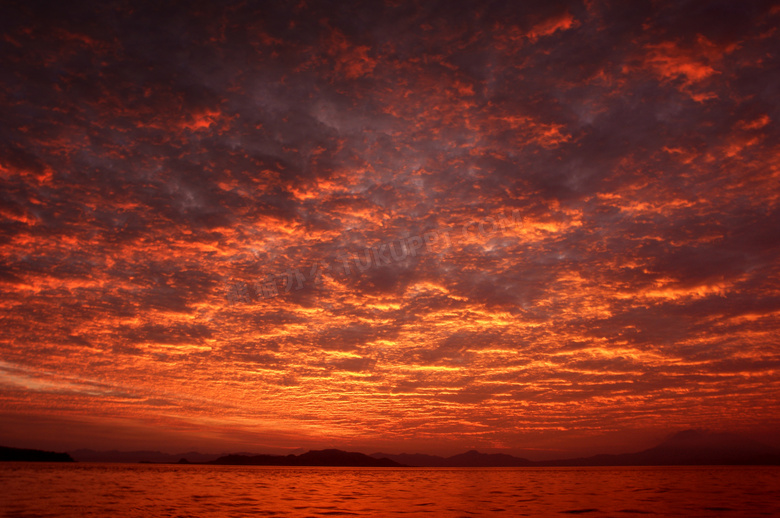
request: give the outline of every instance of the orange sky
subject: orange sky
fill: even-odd
[[[0,443],[23,447],[283,452],[299,448],[336,447],[366,451],[454,453],[472,448],[544,457],[644,448],[673,430],[698,427],[747,433],[766,440],[780,435],[780,283],[779,6],[769,2],[558,2],[436,3],[389,1],[361,5],[348,2],[250,3],[150,3],[4,7],[0,85]]]

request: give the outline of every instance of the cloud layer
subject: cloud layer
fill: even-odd
[[[0,409],[14,420],[1,439],[24,441],[32,422],[123,424],[127,437],[145,432],[150,445],[172,430],[205,443],[286,447],[354,444],[381,447],[571,448],[571,441],[631,430],[664,430],[694,426],[773,433],[779,430],[780,211],[778,7],[769,2],[503,2],[464,4],[386,1],[382,3],[116,3],[99,6],[16,4],[3,19],[0,149]]]

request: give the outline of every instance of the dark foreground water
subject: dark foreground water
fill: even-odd
[[[780,467],[695,467],[443,469],[249,467],[184,465],[0,463],[0,515],[7,517],[103,516],[120,517],[289,516],[561,516],[780,516]]]

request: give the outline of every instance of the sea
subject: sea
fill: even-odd
[[[0,515],[6,517],[218,517],[269,516],[314,517],[342,516],[465,517],[484,516],[613,516],[737,517],[780,516],[780,467],[583,467],[561,468],[347,468],[81,463],[28,463],[0,462]]]

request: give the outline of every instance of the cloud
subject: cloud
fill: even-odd
[[[778,248],[777,63],[771,45],[777,14],[770,3],[565,2],[443,4],[281,4],[155,4],[53,7],[11,6],[0,43],[8,72],[2,76],[0,147],[0,312],[5,410],[50,419],[125,418],[180,426],[188,433],[223,437],[231,425],[248,445],[267,427],[275,447],[294,447],[297,432],[308,441],[432,440],[450,441],[455,450],[473,439],[517,448],[525,436],[547,447],[556,430],[579,435],[691,425],[776,429],[776,405],[766,395],[776,389]],[[451,232],[409,253],[410,240],[442,229]],[[726,401],[745,410],[727,421],[720,409]],[[518,225],[494,229],[490,222],[512,214]]]

